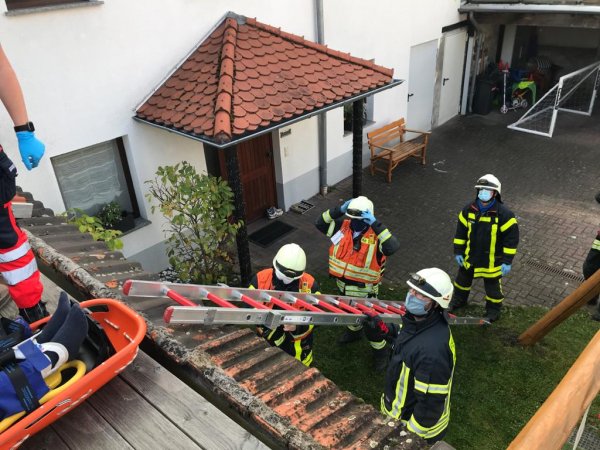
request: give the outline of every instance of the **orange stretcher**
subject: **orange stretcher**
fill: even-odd
[[[41,405],[29,414],[19,413],[0,421],[0,449],[16,449],[27,439],[73,409],[78,405],[125,369],[133,360],[137,354],[139,345],[146,333],[146,324],[143,318],[123,303],[112,299],[95,299],[81,302],[80,306],[88,313],[88,320],[92,325],[76,360],[68,362],[56,372],[45,379],[51,390],[40,400]],[[43,325],[50,318],[46,318],[31,325],[34,330]]]

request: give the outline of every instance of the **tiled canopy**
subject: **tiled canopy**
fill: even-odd
[[[136,119],[176,131],[200,140],[222,146],[271,127],[282,126],[295,119],[370,92],[395,85],[398,81],[392,79],[393,70],[328,48],[252,19],[229,13],[217,27],[136,111]]]

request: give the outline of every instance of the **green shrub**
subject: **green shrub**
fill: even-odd
[[[98,214],[98,218],[105,229],[106,228],[113,229],[116,224],[122,220],[122,209],[119,203],[112,201],[112,202],[105,204],[101,209]]]
[[[123,249],[123,242],[118,237],[123,233],[117,230],[105,229],[101,221],[98,217],[88,215],[80,209],[76,208],[72,208],[67,211],[64,214],[67,218],[68,223],[77,225],[80,232],[83,233],[90,233],[93,239],[97,241],[104,241],[109,249],[112,251]]]
[[[233,212],[233,194],[227,183],[219,178],[197,173],[194,167],[184,161],[173,166],[158,167],[154,180],[145,181],[149,186],[148,202],[155,200],[159,203],[151,207],[153,214],[157,208],[170,222],[166,230],[167,238],[167,256],[172,267],[183,282],[210,284],[227,281],[233,275],[234,257],[234,238],[243,221],[234,222],[230,219]]]

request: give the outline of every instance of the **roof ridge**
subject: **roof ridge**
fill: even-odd
[[[394,70],[386,68],[371,61],[353,56],[349,53],[346,53],[328,48],[327,45],[321,44],[308,40],[301,36],[283,31],[279,28],[260,22],[254,18],[250,18],[246,17],[246,24],[262,29],[262,30],[278,36],[286,40],[291,41],[324,53],[329,56],[359,65],[360,65],[388,76],[392,77]]]
[[[220,144],[230,141],[232,136],[232,124],[231,116],[233,101],[234,61],[237,41],[238,21],[232,17],[227,17],[224,22],[226,27],[223,33],[222,44],[220,58],[220,65],[214,112],[215,119],[214,124],[213,135],[216,142]]]

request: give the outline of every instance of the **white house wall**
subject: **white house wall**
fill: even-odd
[[[69,8],[13,16],[0,14],[0,40],[17,73],[25,94],[30,118],[35,122],[38,136],[47,144],[46,154],[36,170],[28,172],[20,165],[19,185],[57,212],[64,211],[64,205],[49,158],[123,136],[141,214],[152,223],[124,237],[126,256],[142,255],[144,265],[155,260],[164,238],[160,214],[152,214],[144,195],[147,191],[143,182],[152,178],[158,166],[189,160],[200,172],[206,169],[202,145],[194,141],[132,120],[135,108],[210,31],[228,10],[248,16],[311,40],[315,40],[315,5],[313,0],[260,1],[244,0],[215,2],[211,0],[107,0],[97,6]],[[375,58],[376,63],[396,69],[393,77],[407,79],[403,85],[376,95],[374,113],[375,127],[405,116],[410,46],[440,37],[442,27],[459,21],[458,0],[377,1],[377,8],[362,1],[324,0],[325,44],[363,58]],[[314,118],[291,126],[292,134],[281,139],[274,133],[278,177],[279,202],[286,207],[319,191],[317,122]],[[351,174],[352,135],[344,136],[342,109],[328,112],[327,133],[329,185]],[[14,159],[19,159],[11,121],[5,111],[0,107],[0,142]],[[6,12],[5,2],[0,2],[0,13]]]

